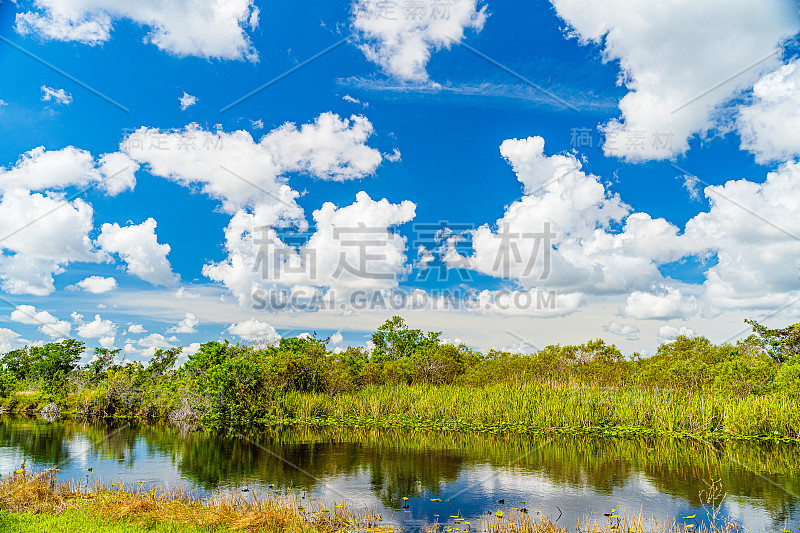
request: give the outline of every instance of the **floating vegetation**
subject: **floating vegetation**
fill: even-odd
[[[575,529],[557,524],[560,516],[555,519],[537,512],[535,517],[513,510],[507,515],[501,512],[489,513],[489,517],[481,520],[474,530],[469,522],[461,522],[462,528],[457,523],[449,524],[436,522],[425,529],[425,533],[449,533],[473,531],[479,531],[487,533],[569,533],[573,530],[577,533],[686,533],[690,532],[707,533],[741,533],[741,528],[733,522],[723,519],[690,526],[681,525],[674,521],[660,521],[653,517],[647,519],[640,513],[632,515],[626,515],[613,508],[612,512],[602,513],[608,520],[598,520],[591,514],[581,517]],[[793,533],[789,530],[782,529],[781,533]]]

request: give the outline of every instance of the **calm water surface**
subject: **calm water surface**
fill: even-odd
[[[293,494],[302,502],[314,498],[375,509],[385,520],[413,532],[436,520],[459,514],[472,522],[489,512],[519,507],[524,500],[532,512],[537,509],[555,517],[564,512],[558,523],[573,528],[579,516],[593,512],[600,517],[612,507],[665,519],[676,519],[688,515],[707,516],[700,494],[711,479],[720,480],[726,494],[721,512],[751,531],[800,530],[800,446],[735,443],[715,445],[667,440],[627,440],[563,437],[490,436],[452,433],[290,429],[268,431],[251,438],[216,435],[164,425],[152,426],[0,418],[0,473],[11,472],[25,459],[29,468],[58,467],[60,479],[101,479],[105,481],[180,486],[205,493],[216,491],[260,490]],[[403,497],[408,497],[409,511],[402,511]]]

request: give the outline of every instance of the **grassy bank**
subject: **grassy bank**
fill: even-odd
[[[245,532],[340,533],[346,532],[389,533],[396,531],[394,527],[384,523],[380,516],[368,511],[354,512],[345,505],[323,506],[307,509],[297,505],[294,500],[267,495],[254,494],[247,498],[236,496],[213,496],[204,501],[183,492],[173,490],[127,491],[122,487],[57,482],[53,472],[28,473],[19,471],[0,480],[0,531],[35,532],[137,533],[143,530],[159,533],[187,532]],[[597,516],[587,515],[581,519],[574,530],[588,533],[614,531],[645,533],[684,533],[692,530],[710,533],[727,533],[741,530],[718,515],[711,499],[709,526],[691,520],[660,522],[654,518],[646,519],[640,514],[626,516],[615,509]],[[515,508],[506,514],[499,512],[471,523],[458,515],[443,521],[435,517],[425,533],[464,533],[477,532],[516,533],[566,533],[573,529],[558,524],[558,520],[524,508]]]
[[[320,504],[308,509],[297,505],[294,500],[270,495],[254,494],[249,497],[215,495],[202,502],[199,497],[179,490],[159,489],[144,491],[138,488],[99,484],[84,486],[74,482],[57,482],[54,472],[27,473],[19,471],[15,474],[3,476],[0,482],[0,531],[66,531],[139,532],[143,529],[158,532],[227,532],[231,531],[317,533],[336,533],[345,531],[375,529],[380,523],[380,518],[367,512],[357,513],[342,505],[328,507]]]
[[[183,410],[178,403],[173,410],[161,406],[159,416],[116,413],[115,418],[151,421],[166,419],[188,420],[208,428],[247,432],[276,425],[388,429],[461,431],[483,433],[548,434],[572,434],[626,437],[670,437],[712,440],[753,440],[800,442],[800,402],[797,397],[777,392],[758,395],[737,396],[723,393],[711,387],[698,390],[652,389],[623,386],[601,388],[595,385],[575,383],[528,383],[517,386],[494,384],[484,386],[401,384],[370,385],[358,390],[337,393],[288,391],[266,401],[223,413],[209,406],[209,398],[193,398]],[[70,396],[62,400],[61,415],[86,416],[86,412]],[[27,408],[15,412],[35,412],[43,406],[20,402]]]
[[[69,510],[55,515],[21,512],[15,513],[0,511],[0,531],[11,533],[39,533],[45,531],[52,533],[73,533],[79,531],[83,533],[141,533],[143,529],[143,524],[138,522],[125,519],[111,521],[103,515],[83,510]],[[233,530],[223,528],[207,527],[188,527],[181,524],[168,522],[164,523],[148,523],[145,530],[154,533],[179,533],[183,532],[212,533],[226,533]]]

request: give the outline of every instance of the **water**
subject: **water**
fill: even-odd
[[[739,443],[716,445],[669,440],[629,440],[565,437],[490,436],[452,433],[290,429],[272,430],[250,438],[223,436],[162,425],[150,426],[0,418],[0,473],[10,472],[26,459],[28,469],[59,467],[59,479],[75,479],[177,486],[202,492],[254,490],[289,493],[306,502],[317,497],[329,503],[346,501],[353,507],[375,509],[386,521],[411,532],[434,522],[437,513],[442,522],[457,514],[474,523],[487,513],[519,507],[526,501],[528,510],[561,517],[558,522],[573,529],[579,516],[592,512],[604,521],[603,513],[614,508],[667,520],[694,514],[702,521],[708,521],[701,494],[711,479],[720,480],[726,496],[720,512],[751,531],[776,531],[781,528],[800,530],[800,447],[790,445]],[[404,496],[408,498],[408,510],[402,509]]]

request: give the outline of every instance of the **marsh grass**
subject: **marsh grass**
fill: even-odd
[[[382,517],[367,510],[357,511],[344,504],[328,506],[318,501],[306,507],[300,506],[292,499],[253,491],[247,495],[217,493],[203,500],[198,493],[190,493],[178,488],[157,487],[146,491],[140,486],[109,485],[98,481],[84,484],[78,481],[58,482],[53,471],[33,473],[18,471],[0,479],[0,508],[5,511],[30,515],[64,515],[74,519],[76,511],[82,511],[91,522],[132,523],[149,528],[160,525],[177,526],[179,530],[266,532],[288,531],[299,533],[334,533],[348,531],[371,531],[381,525]]]
[[[567,383],[545,383],[510,386],[501,384],[478,387],[458,385],[389,385],[369,386],[358,391],[333,395],[322,393],[296,392],[288,393],[278,401],[269,422],[308,423],[315,425],[337,425],[431,429],[460,429],[490,433],[501,432],[601,433],[609,435],[694,437],[704,439],[750,439],[800,441],[800,404],[795,396],[778,395],[735,397],[711,389],[698,391],[590,387]]]

